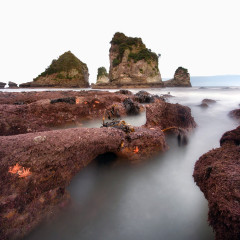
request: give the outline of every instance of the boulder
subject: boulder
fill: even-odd
[[[229,114],[230,117],[236,119],[236,120],[240,120],[240,109],[234,109],[236,110],[232,110]]]
[[[163,82],[165,87],[191,87],[190,76],[187,69],[182,67],[177,67],[179,68],[175,71],[174,78]]]
[[[161,128],[162,130],[170,128],[179,128],[187,130],[191,130],[197,126],[194,119],[191,114],[191,110],[189,107],[178,104],[167,103],[167,102],[160,100],[159,100],[154,103],[146,107],[146,119],[147,117],[146,126],[149,127],[154,127],[156,126]]]
[[[204,194],[205,197],[208,201],[209,210],[208,217],[209,224],[212,226],[215,232],[215,239],[220,240],[231,239],[236,240],[240,239],[240,179],[239,175],[240,169],[240,153],[239,149],[240,141],[240,126],[234,130],[225,133],[220,140],[220,148],[213,149],[199,158],[195,165],[193,176],[196,183]]]

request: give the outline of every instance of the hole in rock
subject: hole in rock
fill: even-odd
[[[105,153],[100,155],[96,157],[94,161],[95,161],[95,164],[96,162],[98,166],[109,166],[113,164],[117,159],[117,155],[115,153],[111,152],[107,152]]]

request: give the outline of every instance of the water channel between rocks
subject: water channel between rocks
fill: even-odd
[[[207,88],[203,89],[194,88],[190,89],[175,89],[155,90],[148,91],[155,94],[161,94],[170,91],[175,97],[169,99],[170,102],[186,105],[192,109],[192,113],[198,126],[190,135],[188,145],[184,147],[178,147],[176,137],[168,137],[167,141],[170,148],[166,153],[160,154],[156,157],[138,165],[129,165],[125,162],[108,165],[91,164],[77,174],[72,181],[68,189],[71,195],[71,204],[65,209],[52,221],[45,222],[31,233],[25,240],[51,240],[55,239],[66,240],[113,240],[166,240],[175,240],[179,239],[190,240],[214,239],[212,228],[208,226],[207,219],[208,208],[207,203],[201,191],[195,184],[192,177],[194,165],[200,156],[215,147],[219,147],[219,140],[223,133],[236,127],[237,123],[227,116],[228,112],[238,107],[240,93],[240,89]],[[142,125],[146,121],[144,113],[137,117],[125,119],[132,125]],[[205,109],[198,106],[203,98],[209,98],[218,100],[216,104],[212,105]],[[86,127],[99,127],[102,121],[91,121],[82,125]]]

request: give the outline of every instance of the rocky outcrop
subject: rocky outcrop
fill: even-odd
[[[2,82],[0,82],[0,89],[3,89],[5,87],[6,83]]]
[[[234,109],[236,110],[232,110],[229,114],[230,117],[236,119],[236,120],[240,120],[240,109]]]
[[[145,108],[135,101],[134,100],[134,96],[130,96],[122,94],[118,94],[107,92],[86,91],[78,92],[71,91],[67,92],[62,91],[58,92],[47,92],[9,93],[0,93],[0,135],[9,135],[22,134],[30,132],[36,132],[45,131],[57,128],[64,128],[69,126],[76,127],[80,125],[82,121],[88,119],[103,118],[104,112],[107,117],[114,118],[130,114],[134,111],[129,111],[129,104],[139,112],[143,111]],[[123,103],[125,99],[130,99],[131,103],[127,104]]]
[[[212,150],[200,157],[200,159],[196,162],[193,176],[195,181],[203,193],[208,202],[209,209],[208,218],[209,223],[213,228],[215,232],[215,240],[223,240],[227,239],[240,240],[240,179],[239,175],[240,169],[240,126],[234,130],[225,133],[220,140],[221,147]]]
[[[127,134],[121,130],[113,128],[69,129],[65,130],[36,133],[5,137],[0,137],[0,180],[2,186],[0,190],[0,239],[14,239],[22,237],[31,230],[44,218],[52,214],[57,209],[65,206],[69,198],[66,188],[74,175],[98,156],[102,154],[111,152],[134,162],[139,161],[167,149],[164,136],[161,131],[147,129],[143,128],[135,128],[135,131]]]
[[[174,128],[181,128],[186,130],[190,130],[196,127],[196,124],[194,119],[191,114],[191,110],[189,107],[178,104],[173,104],[165,102],[161,100],[159,100],[152,104],[147,106],[146,111],[146,119],[147,117],[146,126],[149,127],[159,126],[161,129]]]
[[[92,88],[133,88],[156,87],[161,87],[162,83],[161,76],[158,67],[158,56],[153,52],[149,49],[147,49],[141,38],[137,38],[127,37],[122,33],[116,32],[111,42],[110,53],[109,51],[110,65],[109,76],[110,82],[107,84],[96,85]]]
[[[18,88],[18,85],[16,83],[9,81],[8,84],[9,88]]]
[[[108,84],[109,82],[109,76],[105,67],[100,67],[99,69],[98,67],[97,82],[96,84],[99,85],[104,84]]]
[[[89,75],[87,65],[79,60],[78,58],[69,51],[61,55],[57,60],[53,60],[51,64],[47,69],[31,82],[20,84],[19,87],[54,87],[75,88],[86,88],[90,86],[88,81]]]
[[[174,78],[163,82],[165,87],[191,87],[190,77],[190,73],[189,75],[188,70],[182,67],[177,67],[179,68],[175,71]]]
[[[158,98],[154,98],[154,103],[146,105],[147,117],[146,125],[139,127],[130,126],[123,121],[104,123],[102,128],[81,128],[56,130],[52,131],[53,127],[73,122],[77,123],[82,117],[90,119],[103,116],[108,117],[119,114],[138,114],[144,107],[135,101],[135,96],[128,92],[113,93],[98,91],[82,91],[78,92],[71,91],[47,92],[5,93],[0,93],[0,134],[13,136],[0,136],[0,179],[1,183],[0,194],[0,239],[15,239],[23,237],[44,219],[66,205],[70,199],[66,188],[74,175],[100,155],[111,153],[132,163],[145,160],[159,152],[167,150],[163,128],[175,126],[188,129],[196,125],[193,119],[189,108],[176,104],[167,103]]]

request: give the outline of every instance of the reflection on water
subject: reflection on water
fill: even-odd
[[[198,127],[189,137],[189,144],[184,147],[178,147],[176,137],[168,137],[169,151],[141,164],[132,166],[116,163],[109,166],[100,166],[93,163],[81,171],[73,180],[68,189],[71,194],[72,202],[53,222],[44,223],[24,240],[60,239],[80,240],[121,240],[125,239],[142,240],[163,240],[167,239],[174,240],[190,240],[215,239],[212,230],[207,223],[207,202],[203,195],[193,181],[192,175],[195,161],[204,153],[219,145],[219,139],[225,131],[235,128],[238,123],[228,118],[227,113],[238,106],[240,90],[228,89],[167,89],[165,90],[151,90],[155,94],[161,94],[170,91],[175,97],[170,99],[171,102],[178,102],[190,106]],[[215,104],[204,110],[198,106],[203,98],[220,100]],[[135,118],[137,124],[140,119]]]

